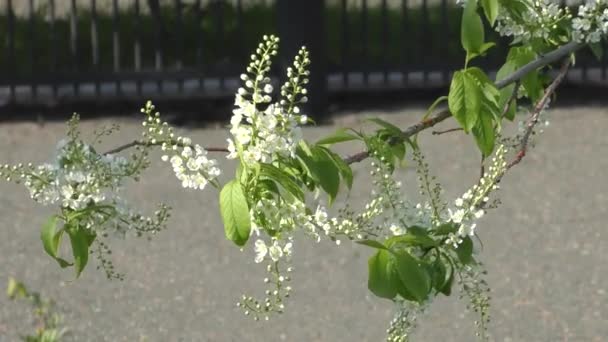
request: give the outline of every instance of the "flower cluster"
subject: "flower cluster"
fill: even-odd
[[[264,36],[264,42],[260,44],[255,54],[251,56],[251,62],[247,69],[247,74],[240,75],[245,84],[236,95],[230,131],[234,138],[228,140],[229,158],[234,159],[240,154],[243,161],[249,165],[260,162],[265,163],[271,163],[278,156],[294,156],[296,148],[302,136],[299,124],[305,124],[308,120],[307,116],[300,114],[300,108],[296,105],[307,101],[305,84],[308,83],[308,72],[306,68],[310,63],[307,50],[302,48],[295,59],[293,67],[288,68],[288,80],[281,89],[282,100],[277,103],[271,103],[273,88],[270,78],[266,76],[271,66],[270,58],[277,54],[277,48],[279,39],[273,36]]]
[[[527,42],[535,38],[547,40],[551,38],[552,33],[556,30],[561,23],[571,18],[571,14],[567,8],[562,7],[554,1],[548,0],[529,0],[522,3],[526,6],[524,11],[516,11],[513,9],[501,7],[497,21],[496,30],[500,35],[514,38],[514,42]]]
[[[430,301],[427,301],[421,304],[405,300],[400,299],[395,302],[396,308],[396,314],[390,322],[389,328],[387,330],[387,342],[406,342],[411,340],[409,338],[411,333],[416,327],[417,318],[423,314],[424,314],[430,305]]]
[[[454,209],[448,207],[448,220],[453,223],[457,224],[459,227],[456,233],[451,233],[446,242],[456,247],[463,241],[462,239],[467,236],[474,236],[476,225],[475,221],[483,217],[485,212],[483,207],[489,202],[489,193],[500,188],[498,182],[506,170],[507,164],[505,160],[507,149],[501,144],[497,149],[494,157],[488,170],[480,180],[478,184],[475,185],[454,201]]]
[[[36,166],[30,163],[26,165],[21,164],[13,166],[3,165],[0,169],[0,175],[10,181],[22,182],[29,191],[32,199],[41,204],[46,205],[58,204],[61,210],[60,218],[71,225],[87,230],[96,237],[98,256],[104,269],[109,277],[122,278],[114,270],[112,264],[103,256],[109,253],[109,247],[99,240],[111,233],[123,236],[128,231],[133,231],[139,236],[145,233],[155,233],[164,228],[169,215],[169,208],[162,204],[152,217],[145,217],[129,209],[123,199],[118,196],[126,178],[135,177],[147,166],[145,159],[146,153],[133,154],[131,161],[124,157],[111,154],[100,154],[90,145],[83,141],[77,128],[79,118],[75,115],[69,123],[68,138],[57,143],[54,162]]]
[[[577,17],[572,20],[572,39],[579,42],[594,43],[598,43],[604,35],[608,34],[608,1],[604,0],[596,0],[592,1],[589,1],[585,4],[579,6],[578,10]]]
[[[217,161],[207,157],[207,152],[204,148],[197,144],[193,145],[191,139],[186,137],[176,137],[172,129],[167,122],[161,121],[159,112],[154,113],[155,107],[149,100],[146,105],[141,111],[146,114],[146,118],[141,124],[148,129],[143,134],[146,143],[150,145],[161,145],[161,149],[166,152],[161,158],[165,162],[170,162],[176,176],[181,183],[182,187],[202,190],[210,183],[216,185],[215,180],[221,172],[217,165]]]

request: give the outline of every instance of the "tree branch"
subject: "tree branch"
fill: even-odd
[[[539,119],[540,114],[545,108],[550,98],[556,90],[565,77],[569,69],[571,61],[571,58],[566,58],[563,63],[557,76],[545,91],[545,93],[536,105],[526,124],[526,129],[520,143],[520,149],[515,157],[507,166],[507,170],[518,164],[525,157],[530,137]]]
[[[496,81],[495,86],[500,89],[518,81],[531,72],[537,69],[555,62],[585,46],[585,44],[576,42],[570,42],[546,54],[527,64],[501,80]],[[403,131],[403,137],[408,138],[452,116],[448,109],[444,109],[431,117],[409,127]],[[104,154],[116,153],[135,146],[161,146],[162,142],[152,144],[136,140],[105,152]],[[347,164],[351,164],[362,161],[369,157],[368,151],[363,151],[344,158],[344,160]],[[214,147],[209,147],[205,150],[212,152],[229,152],[226,148]]]
[[[582,48],[586,44],[575,42],[570,42],[546,54],[527,64],[506,77],[494,83],[498,89],[505,88],[511,84],[519,81],[529,73],[541,67],[548,65],[557,61]],[[410,127],[403,131],[403,135],[407,138],[440,122],[451,116],[450,110],[444,109],[429,119],[420,122]],[[365,160],[370,155],[366,150],[344,158],[344,161],[349,164]]]
[[[139,140],[135,140],[131,142],[117,147],[107,151],[103,153],[105,155],[117,153],[135,146],[160,146],[164,143],[173,145],[177,144],[179,146],[184,147],[184,145],[175,141],[159,141],[155,143],[147,143]],[[216,147],[204,147],[205,150],[209,152],[222,152],[229,153],[228,148]]]

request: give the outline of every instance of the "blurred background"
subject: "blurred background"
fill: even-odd
[[[66,129],[64,122],[75,110],[83,116],[82,130],[89,133],[102,125],[120,124],[122,129],[104,144],[103,150],[130,141],[141,134],[141,106],[150,98],[165,117],[178,124],[177,132],[207,146],[224,146],[228,132],[209,122],[224,124],[230,116],[239,76],[263,34],[276,34],[281,38],[280,53],[271,74],[278,85],[299,46],[306,45],[311,50],[312,68],[308,114],[326,124],[305,128],[304,137],[313,141],[342,127],[371,128],[364,118],[377,115],[403,128],[416,123],[436,96],[446,95],[451,72],[463,66],[464,55],[459,42],[460,10],[452,0],[232,0],[0,0],[0,163],[47,163]],[[241,251],[225,240],[214,189],[199,192],[184,191],[158,154],[151,157],[155,162],[139,183],[129,184],[123,193],[133,206],[150,214],[160,200],[175,208],[168,229],[149,241],[134,238],[112,241],[114,265],[127,276],[123,282],[108,281],[93,260],[77,282],[71,270],[62,270],[43,252],[38,231],[54,208],[42,208],[31,200],[24,186],[0,182],[0,286],[11,276],[58,303],[65,325],[71,332],[66,341],[382,341],[393,309],[389,301],[376,299],[366,288],[368,248],[344,243],[338,248],[330,242],[315,243],[301,238],[295,248],[294,294],[285,314],[266,325],[245,318],[233,305],[242,293],[262,296],[264,269],[253,262],[252,247]],[[490,331],[493,341],[608,341],[608,242],[605,223],[608,216],[608,164],[607,54],[598,60],[586,49],[577,54],[576,64],[562,87],[535,149],[502,182],[501,207],[477,224],[484,245],[479,258],[485,262],[493,298]],[[419,137],[431,168],[445,186],[447,201],[457,197],[478,180],[479,156],[472,137],[462,134],[431,135],[429,130]],[[413,341],[474,341],[476,316],[465,311],[466,302],[455,296],[440,299],[421,320]],[[33,325],[27,311],[0,294],[0,342],[14,342]],[[372,189],[369,164],[355,165],[355,187],[336,202],[337,209],[345,202],[359,209],[369,199]],[[503,41],[476,64],[491,72],[502,64],[509,43]],[[415,168],[405,167],[397,174],[414,202],[417,193]],[[344,144],[337,147],[342,156],[360,151],[364,147]],[[231,177],[234,166],[218,156],[223,166],[222,182]],[[454,120],[445,120],[436,130],[455,128]],[[505,125],[505,134],[515,132],[518,123]]]
[[[464,54],[459,42],[460,10],[451,0],[312,0],[306,1],[267,0],[0,0],[0,106],[7,117],[13,114],[21,116],[37,113],[70,113],[75,110],[116,112],[131,111],[149,98],[164,107],[202,120],[226,118],[211,105],[231,100],[239,84],[238,77],[248,63],[249,56],[264,34],[276,34],[282,38],[281,55],[272,72],[278,82],[300,46],[305,45],[311,50],[312,68],[310,112],[318,119],[333,111],[339,105],[357,100],[383,102],[393,99],[408,103],[431,99],[445,91],[452,71],[463,66]],[[582,51],[578,56],[576,69],[569,74],[569,84],[579,87],[603,91],[606,84],[607,56],[598,61],[589,51]],[[501,43],[478,62],[486,70],[496,70],[504,61],[509,41],[499,39]],[[489,29],[487,35],[493,39],[500,38]]]

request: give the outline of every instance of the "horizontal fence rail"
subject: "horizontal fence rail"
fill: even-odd
[[[462,66],[464,55],[459,41],[460,9],[453,0],[256,0],[1,0],[0,7],[0,106],[12,104],[38,104],[53,105],[75,101],[110,101],[154,99],[211,98],[231,96],[239,85],[238,76],[247,65],[249,55],[264,34],[278,34],[287,48],[281,63],[273,70],[277,80],[297,45],[310,45],[313,70],[311,85],[314,95],[326,98],[328,94],[350,92],[379,92],[390,90],[446,87],[452,71]],[[577,60],[578,69],[570,73],[570,81],[607,85],[606,56],[598,61],[586,50]],[[502,64],[507,44],[491,50],[481,66],[493,70]],[[494,32],[488,32],[489,36],[498,38]]]

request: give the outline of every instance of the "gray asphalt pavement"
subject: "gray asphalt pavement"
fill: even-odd
[[[75,341],[381,341],[393,311],[389,301],[374,298],[366,289],[367,248],[346,243],[339,246],[300,239],[295,247],[294,295],[284,315],[268,323],[252,322],[233,307],[241,293],[262,294],[264,270],[254,262],[251,247],[242,252],[224,239],[215,190],[183,191],[167,166],[158,160],[140,182],[127,187],[126,197],[149,212],[158,201],[165,201],[174,208],[169,229],[149,240],[132,238],[112,242],[115,266],[127,275],[124,282],[108,281],[92,262],[79,280],[73,281],[72,271],[63,271],[44,254],[39,238],[39,227],[53,210],[33,203],[23,186],[0,182],[0,286],[11,275],[58,301]],[[488,213],[477,227],[485,246],[480,256],[489,270],[488,280],[493,290],[491,334],[493,341],[608,341],[608,180],[608,108],[578,108],[551,111],[551,123],[525,161],[504,178],[500,209]],[[426,132],[420,139],[430,164],[445,186],[448,199],[460,194],[472,185],[478,174],[478,156],[471,138],[458,133],[433,136]],[[30,123],[13,123],[0,125],[0,163],[45,162],[64,133],[64,125],[52,122],[42,128]],[[465,311],[465,302],[455,297],[439,298],[420,322],[414,341],[474,341],[473,315]],[[0,341],[14,341],[30,324],[22,306],[0,295]],[[356,185],[348,200],[355,207],[364,203],[370,192],[367,163],[356,166]],[[206,145],[223,145],[227,134],[221,129],[182,129],[181,132]],[[379,114],[403,128],[421,116],[421,110],[402,109]],[[139,134],[141,125],[135,121],[121,120],[123,128],[111,142],[127,142]],[[378,112],[351,113],[336,119],[338,125],[360,126],[364,117]],[[399,171],[410,197],[417,191],[412,168]],[[334,126],[307,129],[304,136],[313,139],[335,130]],[[83,128],[88,130],[111,120],[84,121]],[[354,153],[359,147],[345,144],[340,151]],[[224,176],[232,175],[233,166],[225,166]],[[454,121],[441,124],[441,128],[454,128]]]

